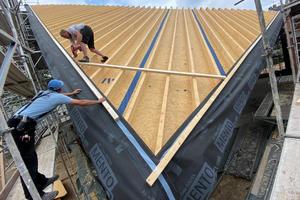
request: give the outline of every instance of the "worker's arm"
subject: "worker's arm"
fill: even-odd
[[[71,43],[72,46],[75,46],[76,42],[76,36],[73,34],[71,34],[71,38],[69,39]]]
[[[61,93],[67,96],[71,96],[77,94],[81,92],[81,89],[76,89],[72,92],[68,93]]]
[[[71,102],[72,105],[84,106],[93,105],[101,103],[105,101],[105,98],[101,98],[97,100],[86,100],[72,99]]]
[[[82,34],[78,31],[77,30],[75,34],[76,38],[76,41],[75,46],[79,46],[81,41],[82,41]]]

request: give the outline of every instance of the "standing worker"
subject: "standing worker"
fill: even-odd
[[[87,55],[87,50],[86,46],[87,44],[91,52],[95,53],[103,58],[101,61],[103,63],[107,61],[108,57],[103,55],[101,52],[96,49],[95,50],[94,41],[94,34],[92,28],[82,23],[80,24],[76,24],[71,26],[66,30],[62,29],[60,32],[61,37],[65,38],[70,40],[71,44],[71,49],[73,54],[76,59],[77,55],[77,50],[83,51],[84,56],[83,59],[79,60],[79,62],[89,62],[89,58]]]
[[[58,174],[50,178],[47,178],[42,174],[38,172],[38,161],[37,156],[34,145],[35,145],[35,129],[37,122],[41,120],[45,115],[49,113],[53,110],[58,106],[63,104],[67,104],[83,106],[93,105],[101,103],[106,100],[103,98],[96,100],[82,100],[70,98],[69,96],[77,94],[82,90],[77,89],[70,93],[62,93],[62,89],[64,84],[63,81],[57,80],[51,80],[48,84],[48,90],[42,91],[37,94],[32,100],[17,111],[8,121],[8,126],[13,128],[12,133],[14,139],[25,164],[34,183],[43,200],[53,200],[57,196],[58,192],[54,191],[48,193],[44,193],[43,190],[48,186],[58,179]],[[21,178],[22,185],[26,199],[33,200],[23,180]]]

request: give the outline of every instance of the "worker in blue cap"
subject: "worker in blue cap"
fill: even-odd
[[[31,101],[19,109],[8,121],[8,126],[15,129],[12,130],[12,134],[20,153],[37,189],[41,196],[42,200],[54,200],[58,193],[57,191],[48,192],[48,193],[43,192],[44,189],[58,179],[58,175],[54,175],[53,177],[47,178],[42,174],[38,172],[38,161],[37,156],[34,145],[35,143],[35,128],[37,124],[42,118],[53,110],[58,106],[64,104],[68,104],[81,106],[85,106],[99,104],[106,100],[103,98],[96,100],[84,100],[74,99],[68,96],[74,95],[80,93],[81,89],[77,89],[70,93],[63,93],[63,89],[64,83],[60,80],[51,80],[48,84],[48,90],[42,91],[37,94]],[[32,198],[23,180],[21,180],[24,192],[26,199],[32,199]]]

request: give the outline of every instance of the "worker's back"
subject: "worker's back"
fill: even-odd
[[[28,104],[25,105],[17,111],[15,115],[24,115],[31,118],[36,120],[40,118],[40,117],[56,108],[59,105],[64,104],[68,104],[71,102],[72,98],[69,97],[51,90],[45,90],[47,91],[42,91],[40,92],[38,97],[28,106]]]

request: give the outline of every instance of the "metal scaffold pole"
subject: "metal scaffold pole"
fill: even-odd
[[[265,55],[266,59],[269,76],[271,87],[273,98],[273,100],[276,112],[276,117],[279,135],[281,137],[285,136],[284,135],[284,127],[283,122],[279,96],[278,91],[277,82],[275,74],[275,70],[273,65],[272,50],[270,47],[268,38],[266,34],[266,28],[264,16],[260,0],[254,0],[255,2],[257,12],[261,30],[263,45]]]
[[[1,189],[0,187],[1,191],[4,187],[6,182],[5,178],[5,174],[4,157],[4,153],[3,140],[2,136],[0,136],[0,171],[1,181],[0,179]],[[0,101],[0,112],[2,112],[5,118],[6,120],[7,118],[6,113],[5,113],[3,105],[1,99]],[[2,147],[3,149],[1,149]]]
[[[286,12],[283,7],[283,3],[282,0],[280,0],[280,8],[281,12],[283,15],[284,24],[284,28],[286,36],[288,49],[290,62],[291,64],[291,68],[294,84],[297,82],[296,72],[296,68],[295,61],[292,50],[293,47],[291,43],[291,38],[290,34],[288,30],[288,25],[289,21],[287,21],[287,17]]]

